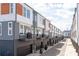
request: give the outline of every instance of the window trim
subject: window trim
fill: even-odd
[[[10,22],[8,22],[8,35],[12,35],[13,35],[13,24],[14,23]],[[9,25],[11,23],[11,27],[10,29]],[[11,30],[11,34],[9,32],[9,30]]]
[[[13,3],[8,4],[10,5],[10,11],[8,12],[12,13],[14,12],[13,9]]]
[[[0,23],[1,29],[0,37],[1,35],[2,37],[2,23]]]

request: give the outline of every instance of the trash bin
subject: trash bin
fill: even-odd
[[[45,46],[45,50],[47,50],[48,46],[46,44]]]
[[[43,53],[43,49],[41,47],[40,52],[41,55]]]
[[[43,47],[44,49],[43,42],[41,42],[40,49],[40,54],[44,53],[43,52]]]

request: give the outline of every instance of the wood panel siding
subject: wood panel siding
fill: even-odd
[[[2,3],[1,6],[1,14],[8,14],[10,9],[9,4],[10,3]]]
[[[18,3],[16,5],[16,10],[17,14],[22,15],[23,15],[23,12],[22,5]]]

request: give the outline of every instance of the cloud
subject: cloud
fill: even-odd
[[[63,30],[70,29],[71,28],[72,20],[74,12],[75,6],[76,8],[76,3],[71,2],[73,3],[47,3],[35,2],[34,4],[34,0],[33,2],[30,3],[29,1],[29,5],[41,14],[50,20],[52,24],[53,24],[63,31]],[[48,1],[50,0],[45,0]]]

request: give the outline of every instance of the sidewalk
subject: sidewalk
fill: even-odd
[[[40,50],[36,51],[36,53],[33,53],[26,56],[79,56],[78,55],[76,52],[75,48],[74,48],[72,43],[70,39],[69,38],[65,38],[65,39],[61,41],[53,46],[48,46],[48,49],[46,50],[44,50],[42,55],[38,52],[40,52]]]
[[[66,47],[65,56],[78,56],[74,47],[73,46],[73,45],[70,39],[67,39],[66,42]]]
[[[33,53],[26,55],[29,56],[41,56],[42,54],[38,53],[41,51],[39,50],[37,51],[35,52],[37,53]],[[43,51],[43,54],[56,46],[56,45],[60,44],[58,43],[56,44],[55,44],[52,46],[48,46],[48,49]],[[60,41],[61,44],[62,41]]]
[[[32,53],[26,56],[41,56],[40,51],[39,49],[38,51],[35,52],[37,53]],[[54,46],[48,46],[48,49],[43,51],[43,53],[44,53],[53,47]]]

